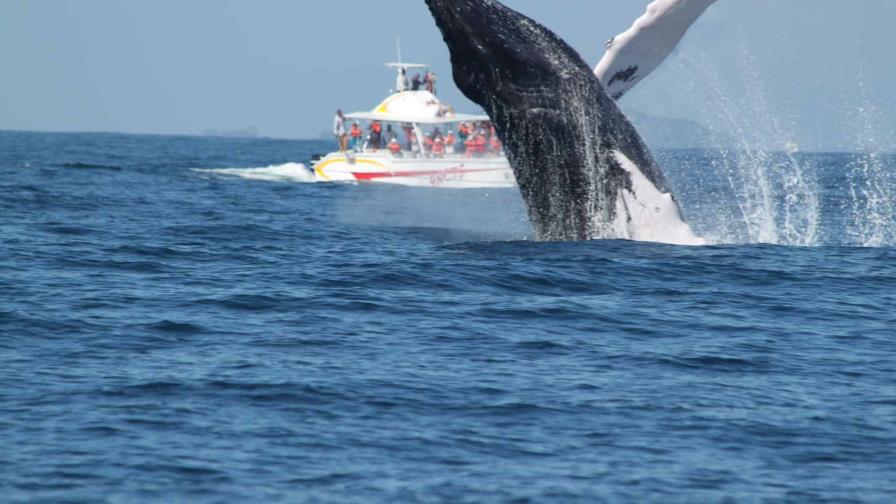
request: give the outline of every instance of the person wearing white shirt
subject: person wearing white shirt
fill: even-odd
[[[336,112],[333,125],[333,133],[339,143],[339,148],[340,152],[345,152],[347,149],[347,134],[345,124],[345,118],[341,109]]]
[[[410,87],[410,83],[408,78],[406,74],[406,70],[404,68],[400,68],[396,84],[396,92],[402,92],[407,91]]]

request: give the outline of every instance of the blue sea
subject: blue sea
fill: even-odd
[[[332,142],[120,135],[0,132],[0,502],[893,502],[896,488],[896,240],[893,155],[672,150],[655,152],[692,225],[714,244],[697,248],[621,241],[535,243],[516,190],[460,191],[308,183],[298,164],[333,148]]]

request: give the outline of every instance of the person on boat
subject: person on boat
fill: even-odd
[[[433,148],[434,142],[434,135],[435,134],[431,133],[424,136],[424,147],[426,150],[426,152],[431,153]]]
[[[490,121],[483,121],[479,126],[479,130],[481,134],[485,137],[486,141],[490,140],[492,129]]]
[[[422,85],[421,75],[418,73],[414,75],[414,76],[411,83],[411,90],[414,91],[419,91]]]
[[[371,149],[375,152],[379,150],[383,146],[382,139],[382,124],[378,121],[374,121],[370,126],[369,145]]]
[[[465,123],[461,123],[458,129],[458,135],[459,144],[461,148],[461,153],[466,152],[466,144],[471,132],[469,126]]]
[[[397,141],[398,137],[398,135],[394,132],[391,124],[386,126],[385,136],[385,140],[386,144],[390,144],[393,140]]]
[[[432,153],[433,157],[440,158],[444,157],[446,148],[445,146],[444,139],[440,136],[434,138],[432,148]]]
[[[406,150],[411,151],[413,146],[416,142],[416,138],[413,126],[409,123],[403,123],[402,127],[404,131],[407,148]]]
[[[387,146],[391,154],[396,157],[402,157],[402,149],[397,137],[389,141]]]
[[[406,91],[410,88],[410,84],[407,76],[405,68],[400,68],[399,73],[396,84],[396,92],[400,93]]]
[[[347,149],[347,137],[345,123],[345,118],[341,109],[338,109],[334,118],[333,129],[333,133],[339,143],[339,148],[340,152],[345,152]]]
[[[424,81],[425,87],[427,91],[434,94],[434,84],[432,74],[427,70],[424,76]]]
[[[471,157],[475,154],[476,148],[476,143],[475,138],[471,136],[464,143],[464,150],[467,158]]]
[[[351,148],[355,151],[360,151],[363,141],[362,142],[363,132],[358,122],[353,122],[350,132],[351,142]]]
[[[448,154],[454,154],[455,152],[456,138],[454,132],[449,130],[445,136],[444,140],[445,144],[446,152]]]
[[[502,150],[502,144],[500,140],[497,135],[493,133],[490,138],[489,143],[489,148],[491,153],[495,156],[499,156]]]
[[[475,149],[475,154],[480,157],[484,156],[486,152],[486,147],[487,143],[484,133],[480,131],[480,133],[476,135],[474,139]]]

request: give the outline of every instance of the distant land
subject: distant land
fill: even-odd
[[[204,131],[202,135],[203,136],[229,138],[255,138],[259,137],[259,130],[257,126],[249,126],[245,128],[233,130],[225,130],[213,129]]]
[[[667,118],[655,116],[632,110],[626,112],[626,114],[649,147],[654,148],[709,149],[731,147],[734,143],[733,139],[728,135],[716,132],[693,120],[680,118]]]

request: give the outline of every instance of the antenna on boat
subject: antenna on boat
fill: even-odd
[[[400,37],[396,37],[397,56],[398,58],[397,60],[400,65],[402,62],[402,57],[401,46]]]

